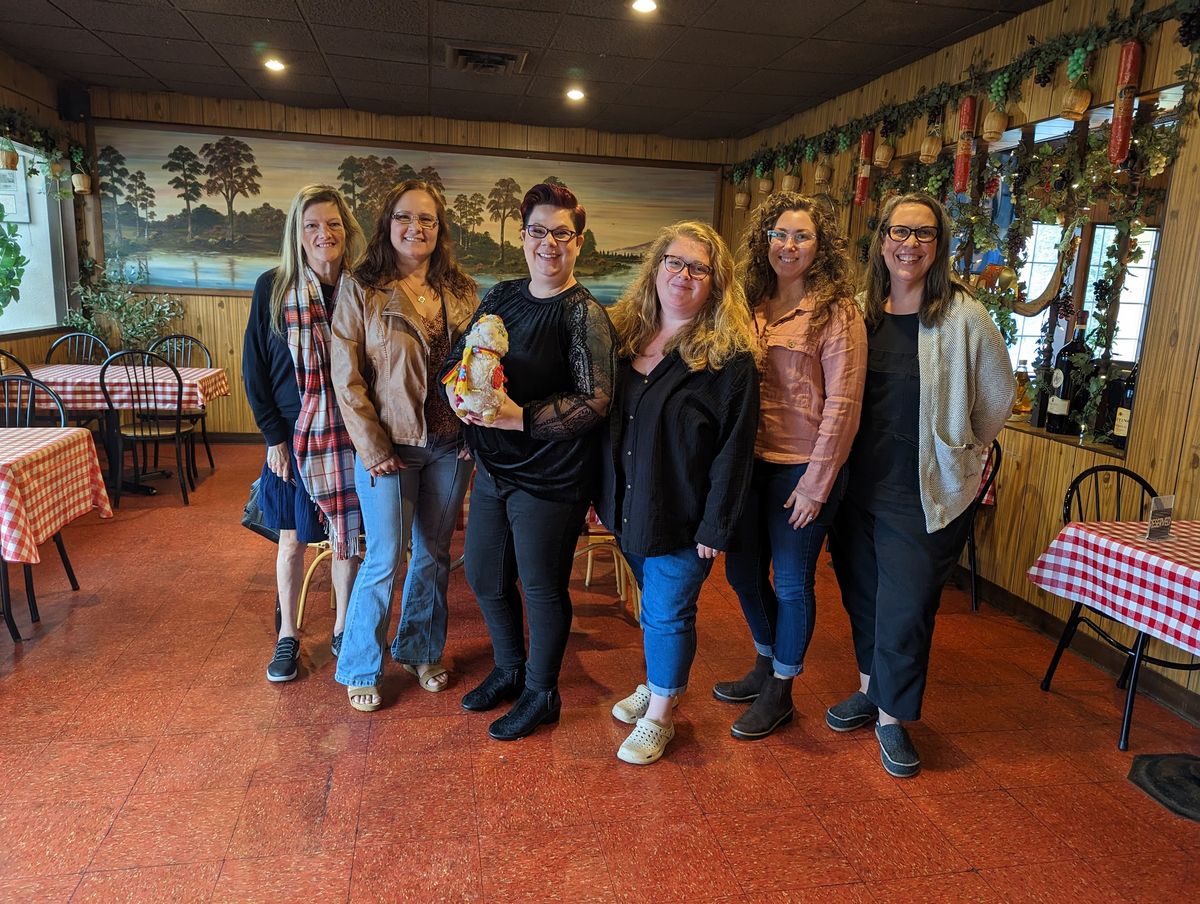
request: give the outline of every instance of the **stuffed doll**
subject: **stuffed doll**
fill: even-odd
[[[442,380],[445,385],[453,385],[455,396],[455,410],[460,416],[469,412],[479,415],[488,423],[495,421],[500,405],[500,393],[506,382],[500,359],[508,350],[508,335],[501,317],[489,313],[480,317],[467,334],[461,363]]]

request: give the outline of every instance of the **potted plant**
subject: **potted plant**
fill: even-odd
[[[84,275],[71,291],[79,293],[80,307],[71,309],[62,322],[64,326],[99,337],[111,350],[147,348],[154,340],[170,332],[170,323],[183,314],[183,303],[176,295],[148,293],[145,288],[149,273],[145,263],[139,262],[135,268],[128,266],[123,259],[115,259],[108,267],[102,267],[93,263],[80,265]]]
[[[71,183],[75,192],[81,194],[89,194],[91,190],[91,175],[87,162],[85,149],[82,145],[71,143],[69,151],[72,169]]]
[[[0,169],[9,170],[16,170],[19,164],[20,156],[12,140],[7,136],[0,136]]]
[[[10,303],[20,300],[20,285],[23,278],[28,259],[23,256],[17,238],[17,224],[6,222],[4,208],[0,204],[0,315]]]

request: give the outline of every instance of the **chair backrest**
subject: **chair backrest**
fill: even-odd
[[[59,337],[48,349],[44,363],[87,364],[102,364],[110,355],[109,349],[102,340],[91,334],[80,332],[72,332]]]
[[[1064,498],[1063,509],[1063,523],[1103,521],[1138,521],[1148,517],[1150,502],[1158,493],[1144,478],[1129,469],[1114,465],[1097,465],[1085,470],[1075,477],[1068,488]]]
[[[0,378],[0,419],[3,427],[67,426],[66,409],[61,399],[54,390],[41,381],[26,375],[5,375]]]
[[[984,467],[985,478],[981,484],[974,501],[974,505],[978,506],[982,503],[991,489],[998,475],[1003,459],[1002,448],[998,439],[993,439]]]
[[[4,375],[19,374],[26,376],[31,376],[31,372],[27,365],[16,356],[10,352],[0,349],[0,368],[2,368]]]
[[[170,361],[155,353],[138,350],[125,350],[113,354],[102,365],[99,376],[102,391],[109,410],[122,409],[131,410],[136,420],[146,415],[152,415],[161,420],[164,414],[174,413],[177,431],[181,421],[183,381],[178,370]],[[129,404],[115,405],[112,398],[115,391],[123,400],[128,400]],[[119,388],[114,388],[114,384],[120,384]]]
[[[156,339],[147,350],[161,355],[177,367],[213,367],[213,360],[210,351],[198,338],[185,334],[173,334]]]

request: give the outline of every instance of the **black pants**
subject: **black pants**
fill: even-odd
[[[869,511],[848,496],[842,503],[830,535],[833,563],[844,605],[850,619],[859,672],[870,676],[868,698],[885,713],[906,722],[920,718],[935,618],[943,586],[961,554],[966,538],[970,509],[941,530],[928,534],[920,504],[909,510],[897,505]]]
[[[526,686],[535,690],[552,690],[557,684],[572,621],[572,605],[568,589],[574,552],[588,506],[587,501],[567,503],[545,500],[518,489],[499,487],[483,466],[478,465],[471,497],[465,544],[465,574],[484,617],[493,646],[496,667],[511,669],[526,663]],[[521,592],[517,588],[518,574],[524,591],[529,627],[529,653],[526,659]]]

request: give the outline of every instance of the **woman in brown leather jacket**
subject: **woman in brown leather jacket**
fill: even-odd
[[[368,712],[382,705],[379,690],[395,578],[412,537],[413,553],[405,581],[400,622],[390,654],[430,692],[444,690],[449,676],[440,661],[446,637],[450,541],[472,468],[461,437],[461,426],[438,383],[437,372],[478,306],[475,283],[455,261],[444,201],[438,188],[417,179],[399,183],[387,196],[363,261],[343,284],[333,320],[332,376],[342,414],[356,451],[355,479],[363,514],[368,549],[351,597],[335,680],[347,686],[352,707]]]

